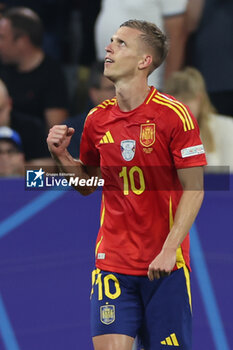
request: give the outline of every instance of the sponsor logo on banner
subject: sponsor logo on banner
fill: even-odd
[[[136,148],[136,141],[134,140],[125,140],[121,141],[121,151],[123,159],[127,161],[131,161],[134,157]]]
[[[155,124],[153,123],[147,123],[145,124],[141,124],[140,127],[140,143],[145,147],[149,147],[153,145],[155,141]]]
[[[112,324],[115,320],[115,306],[113,305],[105,305],[100,307],[100,319],[102,323],[107,325]]]

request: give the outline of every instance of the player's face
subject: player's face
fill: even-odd
[[[141,32],[135,29],[127,27],[120,27],[111,39],[111,43],[106,47],[106,51],[104,75],[114,82],[124,79],[126,81],[131,78],[138,74],[138,64],[142,56],[139,37]]]
[[[12,28],[11,23],[8,19],[2,18],[0,21],[0,57],[3,63],[8,64],[15,64],[17,63],[18,49],[18,44],[17,46],[18,39],[15,38],[14,35]]]

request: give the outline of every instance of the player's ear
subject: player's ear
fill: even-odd
[[[152,55],[150,55],[146,54],[148,55],[143,55],[141,60],[139,61],[138,66],[138,67],[140,70],[148,68],[152,63]]]

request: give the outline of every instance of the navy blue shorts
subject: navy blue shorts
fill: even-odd
[[[169,276],[163,277],[158,280],[150,281],[147,276],[138,276],[126,275],[104,271],[97,269],[93,271],[92,276],[93,287],[91,294],[91,332],[93,337],[98,335],[109,334],[124,334],[135,338],[137,334],[142,343],[145,350],[165,349],[167,345],[178,346],[183,350],[191,350],[191,344],[192,322],[189,273],[186,267],[172,272]]]

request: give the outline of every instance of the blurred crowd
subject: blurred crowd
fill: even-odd
[[[0,0],[0,177],[24,176],[25,166],[51,168],[55,167],[47,148],[46,139],[49,128],[55,124],[63,123],[76,129],[69,150],[73,157],[79,158],[79,147],[84,121],[89,110],[106,99],[112,99],[115,93],[113,84],[103,76],[105,48],[120,24],[129,19],[142,19],[153,22],[166,32],[169,39],[169,53],[165,64],[149,77],[149,83],[163,92],[173,96],[188,106],[197,119],[209,166],[213,166],[214,171],[220,171],[227,166],[233,173],[233,71],[232,67],[233,57],[233,0],[225,0],[90,0],[85,2],[76,0],[23,0]]]

